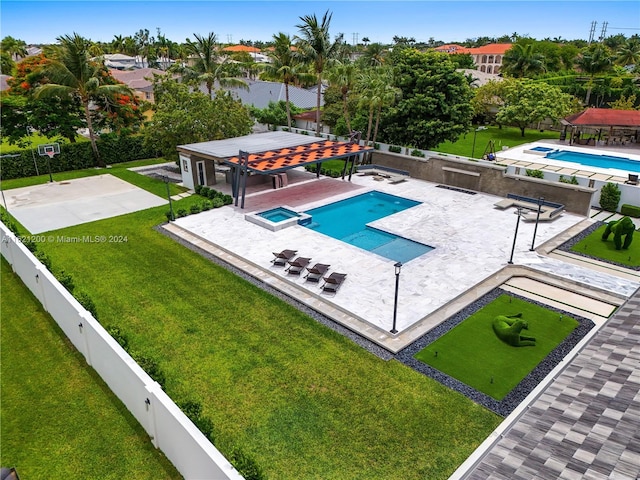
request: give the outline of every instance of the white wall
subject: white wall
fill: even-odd
[[[92,366],[148,433],[153,444],[161,450],[186,479],[239,480],[243,478],[155,382],[78,302],[14,235],[4,224],[0,223],[0,252],[23,282],[42,304],[74,345],[84,356],[88,364]]]

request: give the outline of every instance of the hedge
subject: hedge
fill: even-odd
[[[158,151],[144,147],[142,136],[114,136],[108,135],[99,139],[97,145],[103,161],[107,164],[114,164],[149,158],[156,158],[162,155]],[[2,179],[13,179],[45,174],[49,172],[47,164],[48,157],[39,155],[37,148],[21,150],[18,157],[6,157],[2,159]],[[60,144],[60,154],[55,156],[50,160],[51,172],[55,173],[90,168],[95,166],[95,161],[92,151],[90,142]]]
[[[638,206],[633,205],[629,204],[624,204],[621,206],[621,210],[620,212],[623,216],[627,216],[636,218],[640,217],[640,207]]]

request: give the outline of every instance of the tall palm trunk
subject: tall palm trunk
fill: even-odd
[[[89,100],[83,98],[82,101],[84,109],[91,145],[94,155],[97,167],[104,167],[105,165],[102,160],[98,150],[93,127],[91,117],[89,106]]]
[[[348,131],[350,132],[352,131],[350,122],[350,118],[348,110],[348,95],[346,89],[343,89],[342,95],[343,99],[343,107],[344,115]]]
[[[377,137],[379,122],[381,114],[382,105],[381,104],[377,107],[375,124],[372,142],[374,145]]]
[[[289,92],[289,85],[288,81],[285,81],[285,90],[286,108],[288,127],[290,131],[291,129],[291,122],[292,124],[290,107]]]
[[[371,133],[373,117],[374,109],[373,105],[371,105],[369,111],[368,125],[366,139],[366,143],[364,144],[368,145],[369,143]]]
[[[318,74],[318,83],[317,88],[318,86],[317,97],[317,102],[316,123],[316,134],[319,135],[320,131],[320,112],[321,98],[322,76]]]

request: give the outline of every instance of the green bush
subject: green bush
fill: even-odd
[[[526,175],[530,177],[542,179],[544,178],[544,174],[543,171],[539,170],[526,169]]]
[[[169,210],[165,212],[165,215],[167,219],[169,222],[174,220],[175,219],[173,214],[171,210]]]
[[[222,197],[223,199],[224,205],[231,205],[233,202],[233,197],[230,195],[226,194]]]
[[[177,213],[177,217],[180,218],[187,216],[188,214],[187,210],[183,208],[179,209],[178,209]]]
[[[214,199],[218,194],[218,192],[216,190],[212,189],[208,189],[207,192],[207,197],[210,199]]]
[[[45,253],[41,251],[36,251],[35,253],[34,251],[34,255],[50,272],[51,270],[52,263],[50,257]]]
[[[91,298],[87,293],[80,291],[73,295],[76,299],[97,321],[98,317],[97,310],[95,304]]]
[[[197,195],[201,195],[201,192],[203,188],[208,188],[208,187],[201,185],[196,185],[194,189],[194,190]]]
[[[145,372],[163,388],[166,382],[166,377],[164,373],[158,364],[156,360],[150,357],[144,355],[138,352],[129,352],[131,356]]]
[[[209,210],[213,208],[213,204],[212,201],[208,200],[206,200],[202,203],[201,208],[202,209],[200,210],[205,211]]]
[[[602,187],[601,192],[600,200],[599,202],[602,209],[608,211],[612,212],[616,212],[621,196],[621,192],[618,186],[614,183],[609,182]]]
[[[624,216],[634,217],[636,218],[640,217],[640,206],[636,206],[628,204],[623,204],[621,207],[620,213]]]
[[[224,201],[222,197],[218,196],[212,199],[212,202],[213,208],[219,208],[223,206],[224,205]]]
[[[564,175],[560,175],[559,180],[559,182],[569,184],[578,185],[579,183],[575,175],[570,178],[565,177]]]
[[[57,279],[69,292],[69,293],[73,293],[75,286],[73,278],[70,274],[63,270],[54,275]]]
[[[105,329],[118,344],[127,352],[129,344],[127,335],[117,326],[107,326]]]
[[[425,156],[425,155],[422,151],[418,149],[415,149],[411,151],[411,156],[424,158]]]
[[[214,428],[211,419],[202,415],[200,403],[192,401],[186,401],[178,404],[179,407],[185,414],[212,443],[214,443]]]
[[[400,146],[395,146],[391,145],[390,147],[389,145],[389,152],[396,153],[401,153],[402,149]]]
[[[243,452],[238,448],[235,448],[232,452],[229,460],[232,464],[245,479],[246,480],[263,480],[266,478],[261,469],[254,460]]]
[[[201,206],[197,204],[194,204],[190,206],[190,214],[195,214],[200,213],[201,209]]]

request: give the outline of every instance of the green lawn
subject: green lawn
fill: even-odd
[[[606,242],[602,240],[602,235],[606,229],[606,225],[602,226],[574,245],[571,250],[578,253],[583,253],[596,258],[631,267],[640,267],[640,232],[636,231],[632,242],[628,249],[616,250],[613,239],[614,237],[612,233]],[[632,219],[637,228],[640,224],[639,219]]]
[[[419,360],[456,379],[498,400],[502,400],[524,377],[578,326],[578,322],[571,317],[561,316],[556,312],[508,295],[502,295],[418,353],[415,357]],[[529,329],[522,331],[524,335],[536,338],[536,346],[524,347],[513,347],[501,341],[495,334],[492,327],[492,320],[499,315],[512,315],[522,313],[522,318],[529,321]]]
[[[443,142],[432,150],[457,155],[471,157],[473,151],[473,158],[481,158],[491,139],[494,141],[495,151],[500,151],[503,146],[514,147],[522,144],[529,143],[545,139],[559,139],[559,132],[551,131],[546,131],[542,132],[530,129],[525,130],[525,135],[523,138],[519,129],[514,127],[506,127],[488,126],[486,130],[476,132],[475,149],[473,145],[474,137],[474,130],[462,136],[455,142]]]
[[[118,244],[39,244],[52,258],[54,267],[63,266],[74,278],[77,287],[93,297],[102,324],[119,326],[129,337],[130,348],[155,357],[167,376],[166,391],[175,401],[194,400],[203,404],[203,414],[213,419],[216,446],[227,456],[235,445],[258,462],[270,479],[320,478],[325,479],[446,479],[500,422],[501,418],[457,393],[395,361],[385,362],[286,304],[151,229],[164,220],[164,206],[55,232],[59,235],[125,235],[129,241]],[[175,208],[187,208],[193,197],[176,202]]]
[[[7,154],[19,152],[27,148],[36,148],[38,145],[56,143],[69,143],[67,139],[61,138],[48,138],[37,133],[31,134],[33,135],[23,137],[19,144],[10,144],[5,136],[2,138],[0,144],[0,154]],[[80,135],[76,137],[76,142],[87,142],[89,139]]]
[[[86,365],[84,358],[69,342],[61,331],[3,259],[1,263],[2,313],[0,344],[2,355],[0,385],[1,398],[0,419],[0,435],[3,466],[15,466],[21,478],[115,479],[130,478],[155,480],[182,478],[173,466],[160,451],[154,448],[144,430],[92,369]]]

